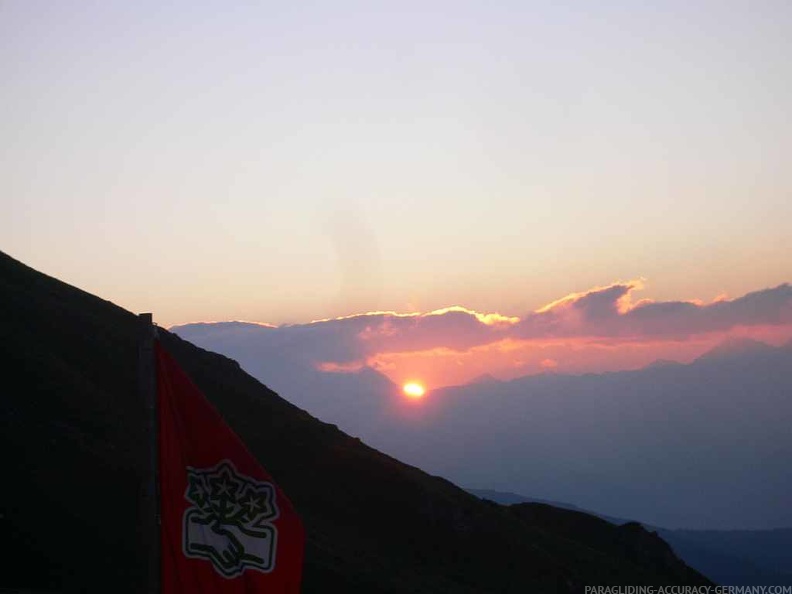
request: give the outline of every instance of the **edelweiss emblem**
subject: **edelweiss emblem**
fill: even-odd
[[[277,530],[271,523],[279,514],[275,499],[275,490],[271,483],[258,481],[239,474],[230,460],[224,460],[214,467],[202,469],[188,467],[188,486],[184,497],[194,505],[186,510],[183,517],[183,551],[187,557],[207,559],[220,574],[227,578],[232,578],[243,573],[248,568],[264,572],[270,572],[275,565]]]

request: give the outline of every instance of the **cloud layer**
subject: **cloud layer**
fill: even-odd
[[[563,368],[563,351],[547,345],[570,347],[574,343],[596,343],[613,346],[690,340],[715,333],[725,333],[738,329],[764,328],[789,329],[792,335],[792,287],[788,283],[750,293],[732,300],[722,299],[711,302],[633,300],[634,294],[644,288],[640,280],[613,284],[566,296],[520,318],[491,313],[484,314],[457,306],[422,314],[401,314],[394,312],[374,312],[295,325],[273,326],[240,322],[184,325],[172,329],[199,344],[202,337],[211,337],[213,346],[223,345],[227,353],[256,352],[258,357],[284,361],[289,366],[307,366],[325,371],[352,371],[368,364],[386,371],[400,361],[415,368],[419,359],[476,367],[473,359],[490,360],[482,369],[493,368],[493,356],[502,357],[502,364],[518,368],[525,363],[518,355],[530,348],[535,351],[537,370]]]
[[[570,337],[617,337],[638,339],[647,338],[683,338],[702,333],[727,331],[738,326],[772,326],[792,324],[792,286],[784,284],[774,288],[753,292],[734,300],[719,300],[709,304],[686,301],[655,302],[643,299],[633,305],[631,301],[632,293],[643,288],[639,280],[616,284],[567,297],[525,317],[517,326],[515,333],[523,338]]]

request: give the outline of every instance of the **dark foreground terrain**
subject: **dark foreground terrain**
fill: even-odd
[[[161,340],[287,493],[305,522],[307,539],[303,592],[390,593],[582,592],[585,585],[708,584],[707,579],[684,564],[659,537],[635,524],[615,526],[589,515],[539,504],[501,506],[478,498],[444,480],[390,458],[290,404],[241,370],[234,361],[198,348],[161,329]],[[142,501],[147,455],[145,411],[136,391],[138,317],[108,302],[35,271],[0,252],[0,309],[3,332],[0,348],[3,376],[1,417],[3,486],[0,497],[1,567],[0,588],[23,588],[57,592],[142,592],[147,571]]]

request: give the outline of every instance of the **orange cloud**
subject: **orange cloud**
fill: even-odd
[[[450,312],[461,312],[475,317],[480,322],[489,326],[501,326],[517,324],[521,318],[514,316],[507,316],[497,313],[488,313],[484,314],[459,306],[451,306],[451,307],[435,310],[424,315],[430,316],[435,315],[443,315]]]
[[[555,369],[573,373],[637,368],[658,359],[692,360],[728,334],[738,334],[776,343],[792,338],[792,287],[788,284],[747,294],[732,300],[720,297],[711,302],[634,300],[634,294],[643,287],[643,280],[630,280],[567,295],[520,318],[496,313],[481,313],[458,305],[425,313],[369,312],[303,324],[276,327],[238,322],[190,325],[191,339],[213,335],[233,357],[236,352],[256,351],[257,359],[271,361],[272,368],[284,367],[294,374],[301,368],[336,373],[356,372],[368,365],[383,372],[396,383],[416,376],[434,386],[467,382],[479,375],[490,374],[503,379]]]

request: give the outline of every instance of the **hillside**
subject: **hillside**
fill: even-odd
[[[402,592],[579,592],[590,584],[706,584],[707,580],[673,556],[658,537],[640,528],[623,529],[598,523],[590,516],[543,506],[524,514],[481,500],[450,483],[384,455],[292,405],[241,370],[234,360],[202,350],[163,330],[160,339],[290,497],[304,521],[308,538],[303,592],[391,593]],[[0,308],[4,332],[0,354],[5,385],[0,422],[5,479],[0,500],[3,566],[0,587],[23,587],[62,592],[141,592],[146,571],[144,535],[138,533],[147,449],[143,406],[136,394],[137,316],[112,304],[31,269],[0,253]]]
[[[671,530],[639,522],[650,532],[654,532],[666,542],[679,557],[721,585],[728,586],[759,586],[782,585],[792,583],[792,529],[752,530]],[[608,516],[588,510],[583,510],[568,503],[545,501],[517,494],[486,490],[469,489],[468,491],[480,497],[503,505],[528,507],[528,505],[541,503],[568,510],[584,512],[620,526],[636,522],[627,519]]]

